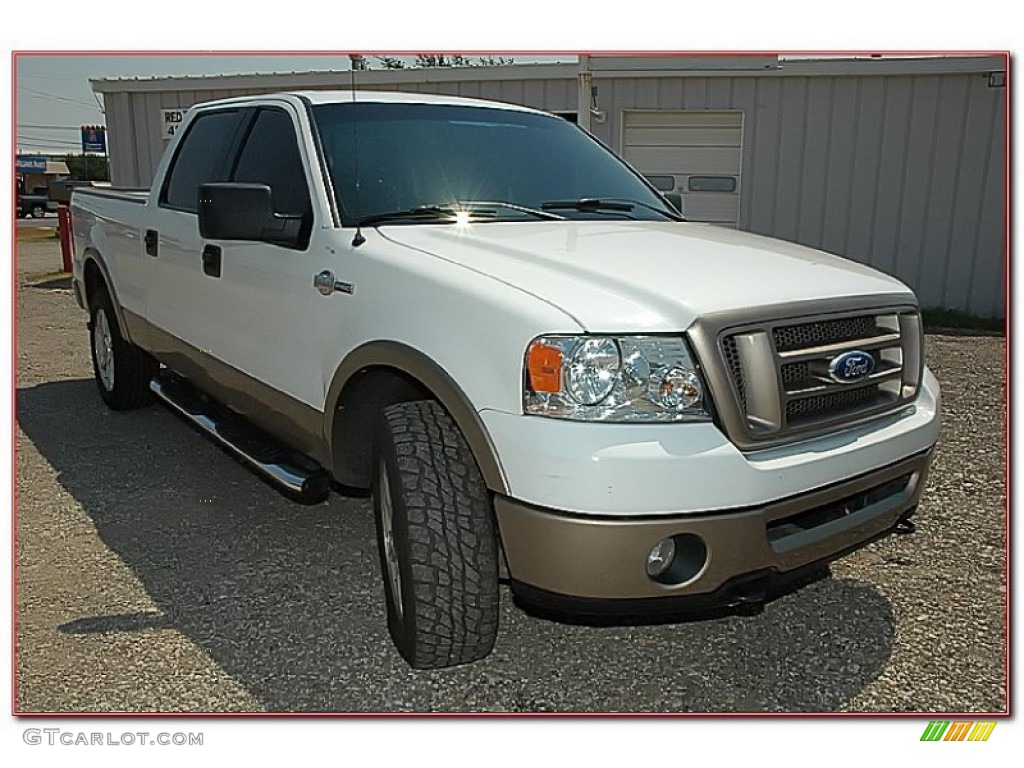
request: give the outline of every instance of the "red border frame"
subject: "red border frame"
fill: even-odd
[[[682,712],[658,713],[429,713],[259,712],[243,713],[209,712],[166,713],[158,712],[20,712],[17,708],[17,498],[17,393],[18,325],[17,219],[12,221],[11,248],[12,310],[12,416],[11,433],[12,463],[11,569],[12,583],[12,665],[11,712],[17,718],[176,718],[213,717],[236,718],[342,717],[349,718],[413,717],[551,718],[684,718],[731,717],[946,718],[973,719],[1010,717],[1012,668],[1010,647],[1012,562],[1010,518],[1011,502],[1011,367],[1010,324],[1012,315],[1011,288],[1011,144],[1011,72],[1009,51],[975,50],[933,50],[837,51],[833,50],[761,51],[680,51],[660,50],[632,51],[601,50],[595,51],[533,50],[505,51],[483,50],[459,51],[434,50],[420,51],[396,50],[368,51],[307,50],[303,51],[231,50],[212,51],[166,50],[131,51],[74,50],[12,51],[12,105],[11,164],[17,153],[17,110],[18,58],[66,56],[208,56],[338,56],[361,55],[414,56],[418,54],[457,54],[471,56],[582,56],[705,57],[782,55],[791,56],[877,57],[888,56],[1002,56],[1006,73],[1004,116],[1004,290],[1005,294],[1004,349],[1004,455],[1005,483],[1004,534],[1005,558],[1004,691],[1005,711],[990,713],[923,712],[721,713]],[[16,173],[11,176],[12,206],[16,196]]]

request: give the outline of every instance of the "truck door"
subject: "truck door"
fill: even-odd
[[[152,349],[177,369],[181,370],[202,351],[213,349],[213,336],[209,309],[224,297],[220,285],[203,274],[202,246],[198,228],[198,189],[202,183],[226,180],[230,172],[230,162],[241,136],[246,110],[235,108],[200,113],[190,124],[171,161],[160,189],[156,191],[157,206],[150,206],[150,215],[142,234],[144,255],[143,259],[147,297],[146,316],[153,329]],[[178,365],[173,361],[181,359],[186,365]]]
[[[290,105],[203,112],[190,125],[169,168],[161,199],[156,233],[147,233],[158,247],[150,271],[148,316],[164,346],[154,343],[154,349],[178,371],[240,394],[238,403],[271,403],[283,392],[282,410],[300,403],[322,410],[324,400],[322,368],[310,322],[311,306],[316,296],[312,278],[323,264],[315,261],[308,242],[315,223],[308,176],[309,159],[304,157]],[[204,240],[199,234],[197,213],[199,185],[213,181],[257,182],[271,186],[276,212],[305,216],[302,242],[293,248],[264,242]]]
[[[211,354],[247,376],[247,386],[286,394],[287,398],[279,407],[286,410],[295,400],[321,411],[324,403],[322,364],[317,342],[321,337],[314,325],[313,314],[317,297],[321,299],[313,284],[314,275],[324,267],[324,254],[316,255],[309,239],[316,226],[307,169],[312,166],[298,137],[297,123],[290,106],[259,106],[252,116],[228,180],[269,185],[276,213],[303,215],[304,221],[299,243],[293,248],[266,242],[240,241],[204,241],[203,251],[218,250],[219,277],[203,276],[217,291],[217,300],[203,310],[206,321]]]

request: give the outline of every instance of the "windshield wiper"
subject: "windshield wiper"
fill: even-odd
[[[475,208],[479,207],[483,208],[488,206],[501,208],[534,216],[539,219],[548,220],[564,220],[565,217],[542,210],[504,201],[458,201],[458,206],[464,206],[468,208]],[[473,213],[478,212],[474,210]]]
[[[465,201],[459,200],[449,204],[439,205],[435,204],[417,206],[413,208],[367,215],[357,221],[357,226],[368,226],[393,221],[406,221],[445,220],[453,219],[461,212],[473,217],[484,217],[492,220],[497,214],[495,209],[499,208],[529,215],[539,219],[550,220],[564,220],[564,216],[504,201]]]
[[[449,205],[424,205],[408,209],[385,212],[364,216],[356,222],[358,226],[367,226],[390,221],[412,221],[446,219],[452,218],[456,215],[457,209]],[[487,211],[472,211],[473,215],[486,215]]]
[[[613,201],[596,198],[581,198],[576,200],[558,200],[543,202],[541,206],[542,210],[565,209],[571,209],[583,211],[595,211],[602,210],[630,212],[636,207],[631,204],[617,201]]]
[[[631,199],[607,198],[603,198],[603,201],[607,201],[611,202],[618,201],[638,205],[675,221],[685,221],[686,219],[679,213],[673,210],[662,208],[640,201]]]
[[[608,211],[617,212],[632,212],[637,205],[673,220],[683,221],[682,217],[665,210],[641,201],[616,198],[585,198],[575,200],[556,200],[542,203],[541,208],[545,210],[560,209],[570,209],[588,212]]]

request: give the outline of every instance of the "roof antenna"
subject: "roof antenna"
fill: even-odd
[[[352,126],[353,134],[353,151],[355,194],[355,208],[357,212],[357,216],[361,215],[359,204],[360,183],[358,141],[358,123],[356,117],[355,110],[353,110]],[[356,56],[352,55],[350,59],[350,73],[352,104],[356,104]],[[358,247],[367,241],[361,231],[361,226],[357,217],[356,224],[356,230],[351,244],[353,248]]]

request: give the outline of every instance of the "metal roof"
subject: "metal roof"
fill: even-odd
[[[1006,55],[841,57],[837,58],[797,58],[766,55],[723,55],[675,56],[666,54],[658,56],[599,56],[581,57],[581,63],[545,63],[463,67],[430,67],[357,71],[357,84],[374,85],[512,80],[575,79],[587,62],[594,78],[643,77],[750,77],[909,75],[982,73],[1006,70]],[[353,77],[350,70],[278,72],[256,74],[94,79],[90,82],[95,93],[156,92],[264,88],[279,87],[281,91],[348,85]]]
[[[104,78],[89,80],[95,93],[262,88],[279,85],[282,90],[290,90],[350,84],[352,76],[351,70],[332,70],[334,71],[278,72],[260,74],[133,78]],[[498,80],[515,79],[553,79],[576,78],[579,65],[572,64],[533,64],[465,67],[432,67],[357,71],[356,81],[375,84]]]

